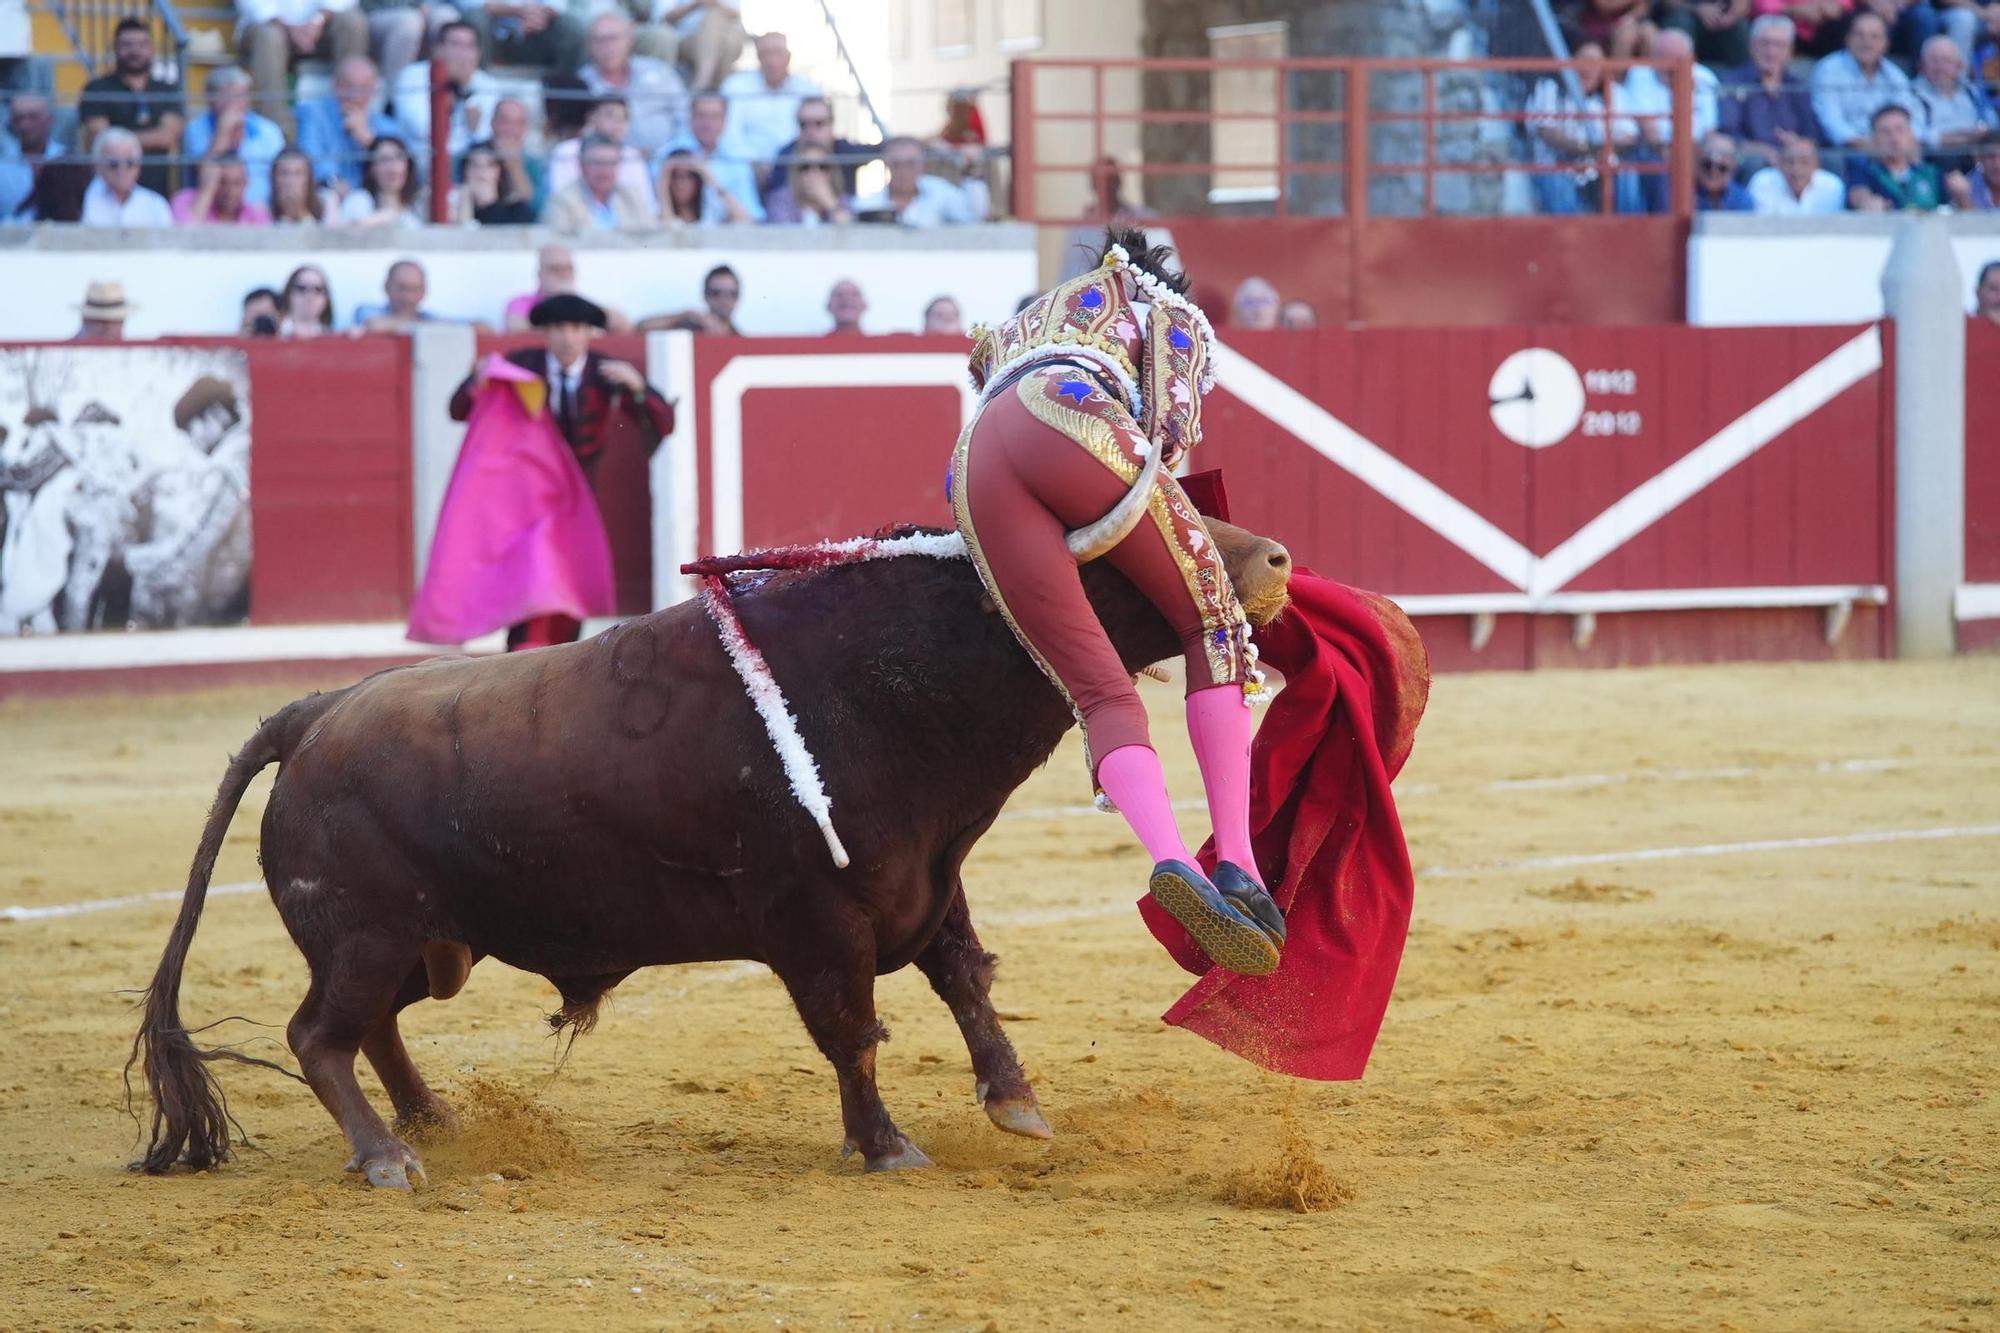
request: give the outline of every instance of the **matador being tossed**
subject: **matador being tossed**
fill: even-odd
[[[1248,824],[1251,699],[1264,689],[1246,619],[1204,521],[1169,471],[1201,438],[1200,398],[1212,386],[1210,322],[1186,296],[1187,278],[1167,267],[1171,250],[1149,247],[1143,231],[1111,232],[1099,267],[1048,292],[996,327],[976,326],[970,368],[980,404],[958,443],[953,466],[953,514],[985,586],[1015,635],[1067,700],[1081,723],[1095,786],[1121,812],[1154,862],[1148,890],[1222,968],[1256,976],[1276,970],[1286,929],[1255,863]],[[1212,880],[1202,874],[1178,831],[1143,703],[1084,593],[1067,535],[1114,510],[1151,461],[1157,474],[1137,525],[1104,556],[1155,604],[1180,639],[1186,663],[1186,720],[1205,788],[1219,860]]]

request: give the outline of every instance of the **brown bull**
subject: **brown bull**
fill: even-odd
[[[261,860],[271,899],[310,967],[311,984],[287,1031],[305,1080],[336,1119],[370,1183],[405,1187],[420,1161],[363,1096],[353,1062],[365,1052],[390,1095],[401,1131],[452,1115],[415,1068],[398,1032],[398,1011],[426,997],[450,998],[483,955],[549,978],[565,1002],[551,1022],[588,1031],[604,993],[641,966],[723,959],[759,960],[779,975],[838,1078],[846,1140],[872,1170],[925,1163],[893,1123],[876,1089],[874,978],[915,962],[956,1017],[968,1045],[978,1096],[1000,1129],[1045,1138],[1051,1131],[987,996],[995,958],[979,947],[960,883],[960,864],[1016,788],[1049,757],[1073,719],[990,605],[967,561],[908,557],[770,578],[735,599],[748,634],[767,656],[819,761],[851,865],[835,869],[699,603],[687,602],[578,644],[481,660],[437,659],[294,702],[266,721],[229,765],[197,850],[181,910],[149,990],[135,1047],[155,1106],[144,1170],[216,1164],[230,1156],[230,1119],[208,1061],[232,1055],[196,1047],[179,1017],[178,990],[217,853],[246,785],[268,764],[280,764],[262,825]],[[1176,640],[1155,611],[1106,561],[1080,572],[1121,658],[1133,668],[1176,654]],[[1211,525],[1247,612],[1260,624],[1282,608],[1290,561],[1282,546],[1226,524]]]

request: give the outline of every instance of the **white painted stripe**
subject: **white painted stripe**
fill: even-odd
[[[965,356],[958,353],[862,353],[850,355],[831,354],[737,355],[709,385],[712,543],[716,554],[734,554],[744,547],[744,488],[742,399],[753,388],[784,388],[945,385],[960,390],[962,423],[969,418],[976,400],[967,377]],[[948,441],[937,454],[940,477],[949,461]]]
[[[2000,618],[2000,584],[1962,584],[1955,591],[1955,617],[1959,620],[1968,620]]]
[[[30,921],[71,917],[156,903],[179,902],[184,896],[185,890],[174,889],[113,898],[40,906],[11,906],[0,909],[0,921]],[[208,897],[226,897],[261,892],[265,886],[260,882],[213,884],[208,890]]]
[[[1877,830],[1835,835],[1635,849],[1611,852],[1539,857],[1461,867],[1430,867],[1419,871],[1420,879],[1463,878],[1492,873],[1551,870],[1793,850],[1940,840],[2000,838],[2000,824],[1900,830]]]
[[[1428,867],[1417,871],[1418,879],[1465,878],[1488,874],[1750,854],[1777,851],[1924,841],[2000,838],[2000,824],[1897,830],[1877,830],[1837,835],[1646,848],[1600,853],[1529,858],[1460,867]],[[25,922],[61,918],[144,905],[179,901],[184,893],[179,889],[123,897],[35,907],[11,906],[0,910],[0,920]],[[1034,926],[1113,915],[1132,909],[1126,901],[981,915],[981,924],[999,926]],[[244,895],[261,891],[265,886],[261,882],[212,885],[208,892],[210,898]],[[761,972],[759,965],[745,963],[737,974],[709,978],[713,980],[734,980]]]
[[[651,461],[649,471],[652,501],[651,525],[653,564],[651,592],[655,609],[677,604],[695,595],[695,579],[679,572],[681,566],[698,558],[699,499],[697,469],[697,445],[700,408],[694,382],[694,335],[682,330],[647,335],[648,380],[661,386],[675,407],[674,427]]]
[[[256,662],[426,657],[449,652],[489,653],[504,649],[504,634],[490,635],[461,647],[413,643],[405,637],[405,626],[397,623],[197,628],[157,631],[79,633],[0,639],[0,673],[213,665]]]
[[[1532,553],[1486,518],[1243,355],[1223,346],[1216,359],[1218,383],[1249,407],[1263,415],[1340,468],[1348,472],[1516,588],[1528,588],[1535,562]]]
[[[1872,325],[1700,445],[1628,493],[1537,562],[1527,592],[1541,597],[1554,592],[1757,452],[1763,446],[1878,369],[1881,363],[1880,327]]]
[[[1525,613],[1562,614],[1640,612],[1689,610],[1827,607],[1843,603],[1886,604],[1886,585],[1799,585],[1795,586],[1696,588],[1553,593],[1542,596],[1506,593],[1457,595],[1451,594],[1385,595],[1410,616]]]

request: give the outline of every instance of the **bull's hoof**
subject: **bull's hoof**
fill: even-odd
[[[990,1098],[984,1103],[986,1114],[996,1127],[1008,1133],[1037,1139],[1048,1140],[1054,1137],[1052,1128],[1040,1111],[1033,1093],[1017,1098]]]
[[[1258,923],[1220,893],[1198,869],[1177,859],[1156,864],[1149,885],[1149,895],[1183,926],[1216,966],[1242,975],[1257,976],[1274,972],[1280,963],[1280,949]]]
[[[931,1160],[906,1137],[898,1134],[894,1146],[885,1153],[865,1155],[863,1172],[870,1173],[920,1168],[932,1165]],[[856,1146],[851,1140],[843,1150],[843,1157],[857,1150]]]
[[[397,1143],[364,1159],[357,1153],[347,1161],[345,1171],[362,1174],[371,1187],[411,1191],[414,1183],[428,1185],[427,1175],[419,1157],[406,1146]]]

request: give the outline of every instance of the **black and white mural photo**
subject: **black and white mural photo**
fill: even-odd
[[[249,494],[250,395],[246,358],[236,350],[170,347],[0,348],[0,636],[110,629],[152,629],[239,623],[247,619],[251,546]]]

